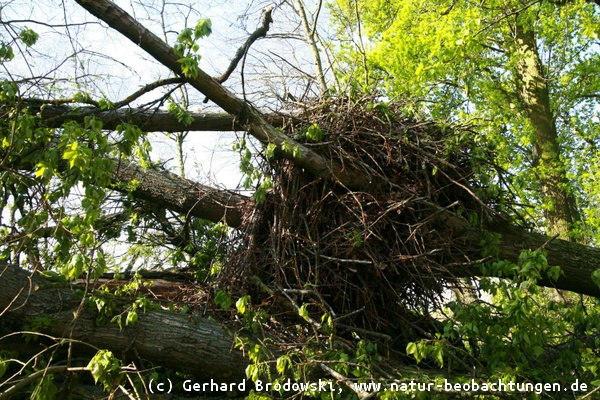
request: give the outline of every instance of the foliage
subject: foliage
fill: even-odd
[[[146,294],[152,282],[142,280],[141,275],[132,273],[129,281],[118,275],[117,271],[130,272],[149,260],[160,265],[160,256],[166,256],[179,266],[189,266],[198,279],[204,279],[218,270],[218,261],[223,252],[222,241],[230,232],[224,224],[214,224],[195,218],[169,219],[169,214],[163,208],[146,205],[126,194],[121,195],[114,191],[113,174],[122,163],[135,162],[146,168],[156,168],[156,164],[150,161],[151,146],[146,134],[137,126],[123,122],[111,131],[105,129],[101,120],[87,115],[81,123],[70,121],[53,128],[47,126],[41,115],[41,108],[64,104],[94,106],[104,110],[114,110],[117,104],[103,95],[98,97],[81,84],[74,89],[57,89],[53,80],[46,84],[46,78],[38,78],[36,82],[16,78],[7,72],[0,83],[0,257],[3,265],[14,264],[38,272],[58,287],[73,286],[96,315],[98,325],[113,323],[121,329],[135,325],[140,314],[157,307]],[[5,73],[23,60],[37,60],[28,49],[45,38],[30,29],[15,30],[3,21],[1,26],[18,33],[11,41],[1,38],[0,55]],[[102,350],[88,363],[94,379],[110,391],[122,378],[119,374],[120,362],[110,352]],[[48,373],[32,385],[32,398],[42,399],[61,398],[65,393],[62,387],[58,390],[54,373]],[[51,330],[53,319],[45,315],[26,321],[25,342],[44,344],[47,337],[33,333]],[[210,33],[210,21],[201,21],[187,39],[183,35],[181,42],[187,57],[199,59],[197,41]],[[157,244],[167,246],[172,233],[183,226],[190,231],[171,248],[157,254]],[[23,356],[15,354],[7,361],[3,352],[0,367],[2,374]],[[172,112],[184,123],[190,118],[185,110],[171,105]],[[34,95],[66,93],[66,98],[38,99]],[[132,192],[136,190],[137,184],[133,181],[116,189]],[[120,257],[106,251],[114,246],[125,250]],[[20,375],[11,373],[7,381],[2,380],[0,384],[7,385]],[[98,281],[108,273],[116,273],[113,279]],[[73,313],[75,325],[82,310],[77,308]],[[22,368],[20,374],[36,373],[29,368]],[[41,362],[42,355],[29,362]],[[68,340],[60,346],[73,346]]]
[[[461,370],[461,364],[473,365],[474,376],[482,380],[512,382],[559,382],[565,389],[578,379],[598,387],[597,370],[600,366],[600,357],[589,347],[588,338],[597,336],[600,329],[597,300],[586,298],[577,299],[570,295],[560,294],[548,298],[548,292],[539,288],[536,283],[542,272],[550,268],[542,250],[532,252],[523,252],[519,264],[496,262],[487,267],[502,269],[506,278],[502,280],[486,278],[479,281],[478,298],[468,303],[453,301],[447,304],[445,312],[448,318],[443,321],[443,331],[436,338],[408,344],[407,354],[412,354],[418,363],[430,357],[441,367],[445,360],[451,369]],[[568,375],[563,374],[565,370],[573,371]]]
[[[212,22],[208,19],[201,19],[193,30],[191,28],[187,27],[183,29],[177,38],[177,42],[173,48],[176,54],[181,57],[178,61],[181,65],[181,71],[184,76],[194,79],[198,76],[199,70],[199,63],[201,56],[198,52],[200,47],[198,42],[201,38],[209,36],[212,32]]]
[[[341,56],[347,68],[337,72],[357,81],[363,92],[374,91],[390,98],[410,99],[406,109],[437,119],[478,125],[476,139],[496,149],[500,168],[512,172],[504,177],[523,206],[516,209],[519,215],[536,226],[544,226],[548,221],[547,211],[557,207],[556,198],[546,197],[537,183],[555,172],[566,177],[559,190],[575,194],[584,222],[571,224],[571,237],[595,242],[597,233],[596,216],[598,196],[592,170],[596,170],[598,130],[597,100],[598,76],[598,55],[596,49],[598,34],[598,9],[592,2],[582,0],[565,2],[563,7],[551,2],[488,2],[478,5],[460,1],[447,1],[428,4],[418,0],[399,0],[390,2],[378,1],[337,2],[334,12],[339,29],[344,30],[350,39],[362,34],[363,47],[349,45],[342,47]],[[551,112],[557,131],[555,146],[561,150],[548,165],[538,159],[536,144],[542,142],[532,116],[527,110],[523,92],[527,79],[518,69],[525,55],[521,51],[517,28],[534,33],[550,100]],[[540,115],[544,112],[540,107],[536,112]]]
[[[105,350],[101,350],[92,358],[87,367],[90,371],[95,381],[101,383],[107,391],[111,389],[118,384],[121,379],[120,370],[121,365],[119,360],[115,358],[112,352]]]
[[[256,384],[270,382],[270,389],[252,391],[248,397],[363,398],[438,398],[440,393],[411,390],[411,383],[438,384],[449,378],[456,383],[516,382],[523,383],[558,382],[567,389],[576,379],[600,388],[598,344],[600,318],[597,300],[541,289],[536,283],[561,277],[561,268],[549,264],[544,248],[524,250],[516,263],[497,259],[499,236],[479,229],[510,222],[551,233],[560,198],[574,198],[583,218],[572,215],[569,238],[595,244],[598,240],[598,87],[598,9],[584,0],[522,3],[516,0],[473,3],[448,0],[432,4],[418,0],[359,1],[337,2],[331,8],[342,40],[333,72],[339,85],[326,101],[305,102],[279,130],[297,142],[255,144],[245,133],[233,145],[245,178],[241,188],[252,191],[257,209],[247,213],[238,232],[165,207],[135,193],[143,182],[135,179],[115,185],[115,173],[131,162],[172,180],[167,161],[152,161],[150,141],[139,126],[123,122],[113,129],[105,128],[114,112],[136,105],[146,112],[165,106],[171,118],[187,127],[195,120],[183,84],[201,76],[200,42],[212,33],[212,21],[202,18],[193,28],[161,29],[166,39],[174,38],[180,78],[150,84],[121,102],[112,97],[116,90],[101,90],[105,76],[94,71],[76,51],[63,62],[72,63],[76,76],[58,77],[61,61],[42,77],[33,72],[47,38],[16,21],[2,19],[0,103],[0,262],[41,274],[51,288],[73,287],[83,299],[73,310],[73,324],[91,309],[98,325],[115,324],[123,334],[136,331],[143,313],[159,308],[182,313],[189,322],[200,316],[218,319],[236,338],[236,345],[249,358],[245,376]],[[23,334],[25,345],[39,344],[44,350],[31,358],[0,350],[0,386],[27,381],[30,398],[61,398],[70,395],[68,375],[83,365],[113,398],[118,388],[131,398],[142,397],[148,376],[158,377],[156,370],[142,370],[104,348],[90,358],[75,355],[73,331],[52,338],[53,317],[42,314],[20,326],[28,332],[6,334],[2,323],[1,340]],[[342,168],[367,174],[373,183],[362,192],[349,190],[343,183],[319,178],[297,163],[309,150]],[[545,137],[531,111],[529,80],[537,75],[551,102],[537,114],[549,117],[556,128]],[[178,280],[176,300],[154,292],[147,272]],[[46,110],[74,105],[81,114],[59,126],[43,116]],[[528,74],[524,39],[533,37],[541,69]],[[181,179],[184,175],[182,143],[187,133],[176,133]],[[479,266],[486,278],[470,281],[459,277]],[[157,86],[163,89],[151,102],[145,99]],[[381,391],[393,382],[403,389]],[[546,188],[554,180],[556,197]],[[244,106],[251,104],[244,85]],[[503,393],[501,397],[520,397],[524,394]],[[590,277],[600,283],[600,269]]]

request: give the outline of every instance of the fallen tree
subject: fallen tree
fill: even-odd
[[[233,382],[241,380],[248,363],[239,350],[233,348],[233,334],[219,324],[199,317],[154,310],[143,313],[135,324],[121,329],[114,323],[97,326],[98,313],[84,306],[81,299],[72,288],[47,281],[14,265],[4,265],[0,280],[3,321],[15,331],[25,330],[30,321],[42,317],[50,317],[53,323],[39,330],[53,337],[91,344],[96,348],[108,348],[127,362],[133,362],[139,367],[162,366],[195,376],[199,379],[216,379]],[[392,261],[397,264],[419,260],[438,263],[443,269],[412,273],[421,280],[437,280],[442,289],[452,278],[485,276],[487,271],[481,269],[481,264],[506,259],[519,264],[522,250],[542,248],[546,251],[549,263],[559,265],[565,273],[555,280],[543,276],[537,284],[598,296],[598,290],[590,275],[598,268],[599,250],[537,234],[495,218],[482,226],[474,226],[454,211],[456,201],[463,200],[477,208],[470,196],[454,192],[455,198],[443,198],[447,193],[447,182],[428,181],[431,196],[423,196],[413,193],[404,199],[395,197],[392,201],[375,200],[372,195],[362,192],[350,192],[353,199],[360,197],[368,201],[349,204],[383,204],[382,215],[420,212],[411,223],[431,237],[433,248],[422,248],[419,254],[402,253]],[[344,230],[339,236],[346,256],[305,249],[327,244],[327,239],[301,247],[300,232],[290,233],[293,225],[302,232],[308,225],[298,224],[286,225],[286,234],[282,235],[268,222],[279,212],[288,213],[311,198],[305,187],[316,187],[319,194],[328,183],[313,176],[297,172],[284,160],[279,190],[289,185],[288,191],[276,190],[289,197],[290,204],[270,196],[264,203],[233,193],[204,186],[161,170],[144,169],[132,163],[116,161],[111,185],[144,203],[216,222],[223,222],[250,233],[246,256],[269,254],[274,245],[264,245],[270,237],[278,240],[293,237],[297,254],[314,252],[322,256],[322,266],[327,270],[354,276],[358,267],[385,271],[392,267],[384,265],[386,257],[378,258],[363,252],[362,246],[344,245],[348,241]],[[269,282],[269,263],[274,262],[269,259],[242,259],[244,272],[233,267],[224,279],[249,290],[257,283],[238,281],[240,277],[256,274],[266,283],[269,298],[281,288],[281,282]],[[330,233],[343,226],[344,210],[326,213],[311,206],[298,217],[312,225],[311,216],[335,218]],[[435,177],[418,162],[407,164],[420,166],[413,173],[397,178],[409,186]],[[498,252],[492,257],[483,257],[482,239],[491,232],[501,235],[494,244]],[[344,205],[345,189],[333,186],[330,196],[342,196],[333,202]],[[402,286],[406,276],[385,272],[387,281],[394,285],[397,278]],[[462,262],[445,258],[445,264],[438,261],[441,253],[463,257]],[[365,207],[364,215],[372,215],[377,224],[384,218]],[[374,328],[373,323],[366,324],[355,321],[356,325],[350,329]],[[427,139],[423,137],[420,149],[430,156]],[[409,131],[419,138],[421,122]],[[438,162],[442,172],[449,173],[441,160],[432,160],[432,165]],[[252,213],[264,216],[249,226]],[[388,328],[381,334],[388,337],[397,327]],[[334,311],[350,313],[354,310],[341,307]],[[443,243],[459,247],[448,252]],[[381,312],[369,310],[372,314],[385,319]],[[377,236],[376,224],[368,228]],[[293,182],[299,182],[301,186],[295,190]],[[337,307],[327,296],[329,306]]]
[[[29,321],[46,316],[51,317],[51,322],[43,333],[58,338],[67,338],[78,343],[77,353],[94,355],[99,348],[110,349],[127,363],[132,361],[142,368],[161,366],[177,370],[200,379],[227,381],[241,381],[245,376],[244,372],[247,362],[242,353],[234,349],[234,338],[217,322],[196,316],[189,316],[161,310],[154,310],[140,315],[135,325],[121,329],[116,323],[98,325],[97,313],[85,303],[72,287],[43,279],[38,274],[29,272],[13,265],[3,264],[0,268],[0,283],[2,290],[0,296],[0,307],[3,311],[3,323],[18,331],[24,329]]]
[[[108,187],[124,193],[129,200],[180,213],[185,225],[189,216],[224,223],[239,230],[241,238],[236,241],[212,289],[230,292],[235,299],[248,295],[270,314],[273,331],[256,338],[273,340],[281,347],[301,347],[312,328],[319,332],[327,324],[318,318],[330,315],[333,332],[348,330],[387,341],[407,341],[434,337],[437,322],[419,313],[437,303],[446,289],[460,285],[460,278],[488,276],[513,277],[512,273],[491,268],[495,261],[510,260],[515,267],[523,263],[522,250],[544,249],[550,265],[559,265],[564,273],[553,280],[542,269],[538,284],[600,297],[600,290],[591,277],[600,266],[600,250],[533,233],[524,228],[513,226],[497,195],[487,198],[471,162],[477,145],[469,141],[448,147],[448,132],[435,124],[399,118],[395,111],[339,100],[316,106],[310,114],[278,131],[264,116],[200,71],[197,77],[184,76],[175,52],[112,3],[105,1],[79,1],[84,7],[135,42],[233,116],[204,125],[200,116],[184,128],[159,111],[151,115],[86,107],[81,110],[50,105],[34,111],[48,129],[92,115],[109,131],[119,122],[141,122],[144,130],[161,126],[167,131],[180,129],[246,129],[274,152],[265,158],[265,173],[275,184],[261,202],[233,193],[204,186],[158,169],[144,169],[128,160],[116,160]],[[96,326],[98,314],[85,308],[71,287],[48,283],[27,270],[51,268],[24,263],[20,266],[6,264],[0,277],[2,317],[16,333],[38,316],[49,316],[53,323],[36,328],[56,338],[80,341],[111,350],[139,367],[160,365],[185,374],[230,381],[240,380],[248,363],[232,346],[233,340],[218,323],[171,312],[152,310],[141,314],[135,323],[121,330],[116,323]],[[3,163],[4,170],[33,187],[38,169],[24,163]],[[236,316],[220,314],[212,302],[206,308],[241,330]],[[23,235],[36,240],[35,229]],[[329,375],[344,381],[334,371],[325,369]],[[325,342],[329,333],[314,335]],[[416,327],[409,335],[402,325]],[[63,230],[77,237],[81,232]],[[70,141],[63,149],[74,149]],[[149,118],[153,124],[135,118]]]

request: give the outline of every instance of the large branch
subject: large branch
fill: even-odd
[[[167,208],[217,222],[222,221],[233,227],[239,227],[244,217],[254,209],[256,203],[250,198],[229,192],[208,187],[163,171],[142,170],[139,166],[128,164],[118,168],[115,174],[115,182],[127,183],[134,179],[140,183],[132,195]],[[600,297],[600,288],[591,280],[591,274],[600,267],[600,250],[559,239],[552,240],[547,236],[529,232],[524,229],[504,224],[496,224],[486,229],[502,235],[498,246],[498,259],[518,262],[521,251],[529,249],[534,250],[543,246],[547,252],[548,264],[561,266],[564,273],[556,282],[546,277],[537,282],[541,285],[593,296]],[[467,248],[481,248],[481,239],[484,234],[483,230],[471,227],[465,219],[459,217],[449,210],[439,214],[440,226],[444,226],[453,241],[462,241]],[[456,267],[452,272],[458,276],[482,276],[481,268]]]
[[[297,165],[325,179],[339,182],[352,189],[367,189],[371,184],[371,179],[361,171],[352,167],[351,164],[342,165],[334,161],[325,158],[304,145],[300,144],[276,129],[265,120],[262,115],[246,102],[238,98],[202,70],[198,69],[197,77],[186,77],[190,85],[197,89],[225,111],[232,115],[256,138],[263,143],[272,143],[276,145],[276,152],[281,156],[291,160]],[[82,7],[139,46],[150,55],[166,67],[180,76],[185,76],[181,67],[180,58],[171,47],[116,5],[109,0],[76,0]],[[285,151],[286,146],[289,150],[295,147],[296,151]]]
[[[146,201],[158,206],[187,215],[204,219],[215,222],[223,222],[232,227],[237,228],[241,226],[245,218],[255,207],[255,202],[250,198],[230,191],[217,189],[183,178],[164,170],[150,168],[146,169],[132,162],[125,160],[113,160],[115,167],[111,181],[111,188],[126,194],[131,194],[134,198]],[[28,162],[10,166],[15,170],[35,171],[37,167]],[[60,167],[64,168],[66,163],[62,162]]]
[[[98,348],[104,348],[113,351],[117,357],[122,357],[139,365],[160,365],[187,374],[193,375],[200,379],[214,379],[218,381],[241,381],[245,376],[245,369],[247,362],[239,351],[233,349],[233,339],[217,322],[177,313],[157,310],[141,313],[135,324],[120,329],[116,323],[97,326],[95,313],[83,306],[77,314],[77,323],[73,323],[74,312],[80,308],[81,299],[72,288],[58,286],[37,276],[12,265],[0,264],[0,311],[3,323],[9,323],[18,329],[22,329],[29,319],[42,316],[51,317],[52,324],[43,332],[58,337],[64,337],[92,344]]]
[[[224,221],[228,226],[236,228],[240,227],[245,217],[255,206],[254,201],[247,197],[228,191],[215,189],[178,176],[166,171],[148,169],[144,170],[138,165],[127,162],[118,163],[112,179],[116,189],[132,194],[134,197],[174,211],[216,222]]]
[[[50,128],[60,128],[66,121],[84,122],[85,117],[92,116],[103,122],[103,129],[115,130],[119,124],[128,123],[138,126],[143,132],[172,132],[195,131],[240,131],[245,129],[232,115],[222,112],[198,112],[190,111],[189,114],[192,119],[191,124],[187,125],[180,122],[171,114],[163,110],[151,110],[143,108],[125,108],[114,110],[104,110],[91,106],[77,107],[65,105],[43,105],[32,110],[43,119],[44,125]],[[275,113],[264,115],[265,121],[274,126],[281,126],[288,117]]]
[[[564,240],[558,239],[553,240],[547,236],[527,231],[507,224],[503,226],[495,226],[493,231],[502,235],[499,247],[499,259],[505,259],[517,262],[521,250],[527,249],[535,249],[543,247],[547,252],[547,258],[550,266],[561,266],[563,273],[556,282],[546,277],[538,281],[539,285],[561,289],[600,298],[600,287],[593,282],[592,273],[600,268],[600,249],[595,248]]]

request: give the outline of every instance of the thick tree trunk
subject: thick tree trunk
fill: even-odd
[[[569,238],[568,234],[574,227],[574,223],[579,221],[580,217],[576,205],[566,174],[566,169],[561,158],[558,136],[553,112],[551,108],[548,85],[539,56],[534,31],[530,29],[526,29],[517,16],[514,31],[518,59],[517,66],[518,86],[520,95],[527,117],[531,126],[531,139],[533,147],[532,156],[533,165],[539,178],[540,194],[545,205],[544,212],[547,222],[547,230],[549,235],[559,235],[565,239]]]
[[[234,340],[219,323],[202,318],[166,311],[154,310],[139,314],[139,318],[132,326],[124,326],[121,331],[116,323],[97,326],[95,313],[76,295],[73,288],[58,286],[16,266],[0,264],[0,311],[3,323],[22,330],[31,318],[46,316],[53,322],[42,332],[60,338],[67,338],[91,344],[97,348],[109,349],[118,357],[129,362],[135,362],[138,367],[145,367],[159,365],[194,376],[198,379],[211,379],[222,382],[240,382],[245,376],[245,369],[247,362],[239,350],[234,350]],[[0,348],[5,347],[0,339]],[[78,314],[74,321],[74,313]]]
[[[535,250],[542,247],[547,253],[548,266],[558,266],[562,268],[563,274],[555,281],[546,276],[542,275],[542,279],[538,280],[539,285],[597,297],[600,297],[600,287],[593,282],[592,273],[600,268],[600,249],[589,247],[569,241],[554,238],[536,233],[530,232],[522,228],[516,227],[504,222],[497,222],[487,226],[486,231],[501,235],[497,247],[498,252],[496,259],[518,263],[520,254],[524,250]],[[474,249],[481,248],[481,241],[485,233],[482,229],[470,227],[468,221],[449,211],[439,213],[438,219],[445,230],[444,234],[452,238],[453,242],[461,243],[467,248]],[[479,265],[475,264],[471,267],[467,268],[460,266],[450,270],[458,277],[470,277],[485,276]]]

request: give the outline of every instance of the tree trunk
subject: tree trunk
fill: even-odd
[[[140,312],[138,320],[132,325],[123,327],[121,331],[115,322],[97,326],[95,313],[86,305],[81,305],[82,301],[72,288],[60,286],[13,265],[0,264],[0,307],[3,324],[9,324],[18,330],[24,328],[31,318],[46,316],[53,322],[42,332],[60,338],[68,338],[90,344],[98,348],[110,349],[118,357],[127,362],[135,362],[138,367],[146,367],[158,365],[194,376],[198,379],[213,379],[220,382],[229,382],[240,381],[245,377],[245,369],[247,362],[240,351],[233,349],[234,342],[231,336],[219,323],[203,318],[165,311],[155,310],[144,313]],[[86,347],[82,346],[78,351],[84,351]],[[0,339],[0,348],[5,347]],[[94,354],[95,349],[87,347]],[[74,322],[74,312],[77,316]]]
[[[547,220],[547,231],[550,236],[559,235],[565,239],[569,238],[568,234],[574,227],[574,223],[579,221],[580,217],[577,210],[575,199],[570,190],[565,167],[560,155],[560,149],[554,115],[551,108],[548,85],[538,53],[534,30],[526,29],[517,17],[514,29],[514,37],[517,48],[517,72],[519,91],[524,108],[531,127],[531,139],[533,146],[532,157],[533,165],[539,178],[540,192],[544,206],[544,213]]]

